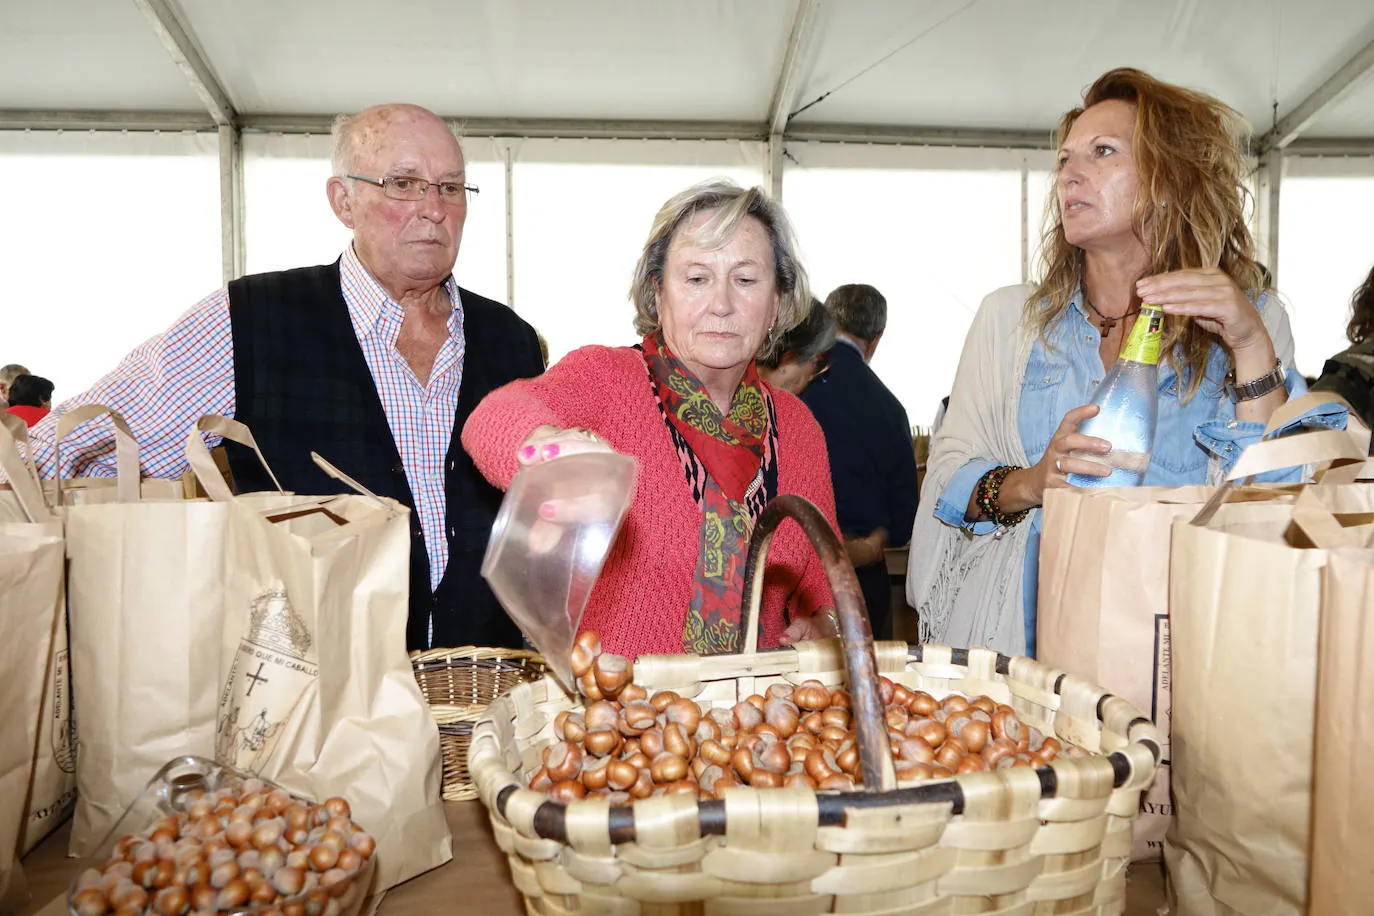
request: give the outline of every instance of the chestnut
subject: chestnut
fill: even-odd
[[[570,665],[573,676],[580,678],[591,670],[596,657],[601,653],[601,642],[597,633],[590,631],[583,631],[577,635],[570,656]]]
[[[612,761],[609,757],[591,758],[584,765],[580,777],[586,789],[593,791],[606,789],[608,781],[608,766]]]
[[[850,726],[851,712],[847,707],[831,706],[824,709],[821,713],[822,726],[846,729]]]
[[[615,699],[623,704],[634,701],[648,701],[648,693],[646,689],[639,685],[633,682],[629,682],[620,690]]]
[[[896,685],[892,680],[884,676],[879,676],[877,685],[880,702],[885,706],[892,703]]]
[[[764,714],[766,723],[776,730],[780,737],[786,739],[795,734],[799,726],[800,718],[799,707],[791,700],[781,697],[774,697],[766,700]]]
[[[764,722],[762,710],[747,701],[741,701],[731,708],[736,720],[738,729],[744,731],[751,731]]]
[[[691,735],[696,731],[702,719],[701,709],[692,699],[678,697],[661,710],[666,722],[680,726],[686,734]]]
[[[791,699],[800,709],[811,710],[819,710],[831,705],[831,692],[818,681],[808,680],[793,690]]]
[[[652,760],[656,756],[664,751],[664,734],[662,729],[655,727],[645,731],[636,739],[629,739],[625,742],[627,746],[637,741],[639,746],[635,749],[641,751]]]
[[[731,751],[727,749],[717,741],[709,739],[701,743],[698,750],[700,757],[709,763],[721,767],[729,766],[731,759]]]
[[[786,780],[782,773],[760,768],[753,771],[748,778],[749,786],[756,788],[781,788]]]
[[[594,756],[604,757],[614,753],[620,745],[622,738],[618,731],[607,729],[597,729],[588,731],[583,743],[585,750]]]
[[[898,755],[901,761],[923,763],[927,764],[935,762],[935,752],[927,742],[919,737],[905,737],[901,743]]]
[[[593,671],[589,670],[576,678],[576,685],[579,692],[590,701],[599,701],[606,698],[597,683]]]
[[[674,691],[668,690],[662,690],[654,692],[649,698],[650,704],[656,712],[663,712],[666,707],[682,697]]]
[[[792,685],[785,682],[781,682],[770,685],[765,694],[765,700],[777,698],[786,699],[790,699],[795,688]]]
[[[556,783],[572,780],[580,774],[583,763],[583,752],[578,745],[570,741],[563,741],[550,746],[544,750],[543,757],[544,765],[550,780]]]
[[[104,916],[107,909],[107,902],[105,896],[97,888],[86,888],[72,896],[72,907],[77,916]]]
[[[665,752],[655,757],[650,766],[650,774],[653,782],[660,784],[665,784],[684,779],[688,772],[686,760],[682,756],[669,752]]]
[[[670,722],[663,730],[663,749],[689,760],[696,752],[696,745],[687,735],[684,727],[674,722]]]
[[[647,798],[653,795],[655,790],[655,786],[651,776],[647,769],[642,768],[637,771],[637,778],[628,791],[631,797],[637,799]]]
[[[639,771],[637,767],[624,761],[611,761],[607,769],[607,784],[609,788],[619,791],[625,791],[634,785],[638,777]]]
[[[967,748],[970,753],[977,754],[986,746],[991,737],[990,726],[986,723],[979,720],[968,720],[957,735]]]
[[[632,678],[632,666],[624,656],[604,652],[593,661],[592,671],[597,685],[605,697],[615,697]]]
[[[554,783],[548,793],[553,801],[566,804],[585,798],[586,794],[586,789],[582,782],[571,779],[566,779]]]
[[[1020,743],[1023,736],[1023,731],[1021,723],[1010,709],[1000,709],[993,714],[992,729],[994,736],[1000,738],[1005,738],[1015,743]]]
[[[619,721],[619,730],[628,737],[636,736],[655,725],[656,715],[651,705],[646,701],[635,701],[626,705],[621,713]]]

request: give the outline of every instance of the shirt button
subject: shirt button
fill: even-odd
[[[456,470],[456,460],[450,460],[448,464],[448,471],[452,472],[452,471]]]
[[[1042,381],[1043,384],[1049,384],[1051,381],[1051,377],[1049,376],[1045,376]]]
[[[1229,454],[1233,452],[1234,448],[1233,444],[1227,444],[1225,447],[1225,452]]]
[[[1101,380],[1099,379],[1093,379],[1090,383],[1095,386],[1099,384],[1100,384]]]
[[[1085,335],[1085,342],[1092,342],[1093,340],[1093,336],[1091,335]]]
[[[457,533],[455,526],[448,526],[448,535],[449,539],[455,538]]]

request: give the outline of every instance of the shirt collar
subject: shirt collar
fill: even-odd
[[[862,357],[864,354],[863,350],[858,343],[842,335],[837,335],[836,340],[836,344],[843,344],[850,347]]]
[[[358,328],[375,329],[385,314],[399,323],[404,319],[404,312],[400,305],[393,300],[358,257],[355,248],[350,244],[342,254],[340,262],[341,283],[343,295],[353,321]],[[455,279],[451,273],[443,285],[455,312],[461,312],[461,299]]]

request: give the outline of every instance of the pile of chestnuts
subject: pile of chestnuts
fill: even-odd
[[[570,665],[587,702],[583,709],[560,711],[554,722],[555,741],[542,751],[542,764],[526,775],[529,787],[563,803],[601,796],[616,804],[663,794],[685,793],[704,799],[719,798],[723,789],[743,784],[757,788],[802,787],[814,790],[852,790],[862,782],[859,754],[852,726],[850,694],[810,679],[798,685],[776,684],[731,706],[704,710],[694,701],[670,691],[649,692],[633,682],[633,666],[626,658],[601,651],[597,634],[583,631],[575,642]],[[902,785],[993,769],[1044,766],[1059,756],[1085,756],[1087,752],[1022,723],[1011,707],[987,697],[952,694],[941,699],[879,677],[878,688],[898,782]]]
[[[349,802],[336,796],[314,806],[258,779],[246,779],[236,788],[184,793],[177,813],[160,817],[140,833],[120,838],[102,869],[88,868],[75,879],[68,902],[74,916],[181,916],[247,910],[266,916],[340,916],[364,890],[355,880],[376,849],[375,838],[352,821]]]

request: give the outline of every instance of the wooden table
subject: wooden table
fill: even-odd
[[[486,916],[521,916],[525,912],[520,895],[513,887],[504,855],[497,849],[485,810],[478,801],[445,803],[445,811],[453,836],[454,859],[445,865],[417,877],[387,892],[378,908],[382,916],[433,916],[437,913],[471,913]],[[70,828],[70,821],[22,860],[33,899],[18,916],[64,916],[63,893],[77,870],[77,860],[65,858]],[[1159,866],[1143,864],[1132,867],[1128,877],[1128,903],[1125,916],[1155,916],[1164,899]]]

